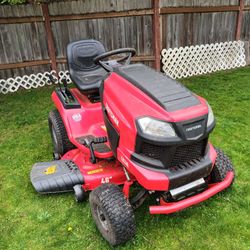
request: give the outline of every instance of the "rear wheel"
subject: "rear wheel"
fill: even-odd
[[[234,173],[234,168],[232,163],[229,157],[220,149],[216,148],[217,156],[215,164],[213,169],[211,173],[211,182],[214,183],[220,182],[224,180],[226,176],[229,171],[233,171]],[[232,181],[231,186],[233,183]]]
[[[75,147],[70,141],[67,134],[63,121],[58,110],[52,110],[49,114],[48,120],[49,128],[51,136],[54,149],[54,153],[53,154],[59,158],[67,152]]]
[[[92,215],[96,225],[103,237],[113,246],[115,246],[126,242],[134,236],[136,230],[134,213],[132,208],[130,204],[118,186],[113,184],[103,184],[91,192],[89,198],[91,209]]]

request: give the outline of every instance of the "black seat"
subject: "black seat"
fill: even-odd
[[[83,93],[88,95],[92,95],[99,94],[99,88],[102,81],[107,73],[101,66],[97,65],[92,60],[97,56],[105,52],[104,46],[98,41],[94,40],[81,40],[74,42],[70,43],[67,47],[67,56],[69,71],[72,80],[75,84],[78,89]]]

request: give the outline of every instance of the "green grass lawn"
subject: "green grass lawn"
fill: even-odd
[[[47,161],[52,159],[52,148],[47,123],[47,117],[49,112],[53,107],[50,97],[54,87],[50,86],[39,89],[29,90],[22,90],[12,94],[0,95],[0,249],[109,249],[109,245],[105,242],[97,230],[92,220],[88,202],[76,205],[72,194],[42,196],[35,192],[29,180],[29,173],[33,163],[40,161]],[[201,204],[169,216],[163,215],[150,215],[148,211],[148,201],[136,211],[137,233],[134,239],[118,249],[250,249],[250,190],[249,186],[250,176],[250,156],[250,67],[182,80],[190,89],[208,100],[214,111],[217,121],[217,126],[210,138],[213,144],[220,147],[231,157],[236,169],[237,176],[236,181],[232,189],[220,194]]]

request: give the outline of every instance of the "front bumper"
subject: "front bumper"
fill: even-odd
[[[232,182],[234,178],[234,174],[232,171],[227,174],[225,179],[221,182],[213,184],[209,184],[207,189],[201,193],[200,193],[196,195],[177,202],[166,202],[161,199],[160,201],[160,205],[154,206],[150,206],[149,211],[150,209],[150,214],[170,214],[184,209],[204,201],[218,193],[225,189],[229,187]]]

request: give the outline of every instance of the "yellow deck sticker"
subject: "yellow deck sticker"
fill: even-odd
[[[49,167],[43,172],[48,175],[53,174],[56,172],[56,165],[53,165]]]
[[[98,168],[100,169],[95,169],[87,172],[88,175],[99,173],[103,171],[103,168]]]

